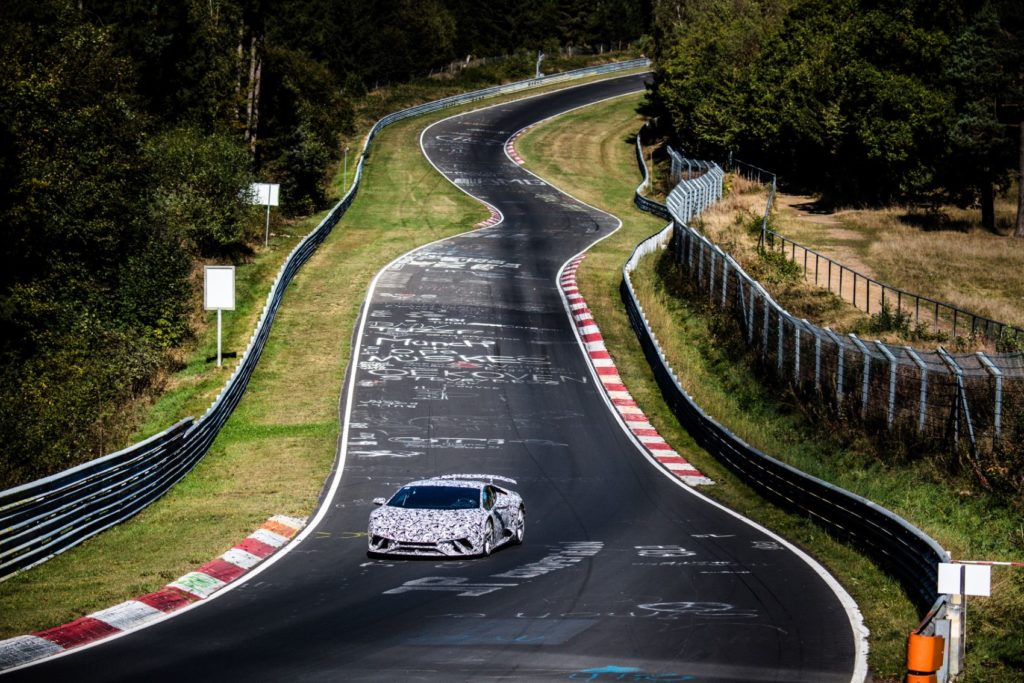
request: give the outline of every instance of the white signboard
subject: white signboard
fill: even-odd
[[[204,266],[204,305],[206,310],[235,310],[235,266]]]
[[[942,594],[961,594],[961,572],[963,572],[963,594],[968,595],[989,597],[991,590],[990,585],[991,567],[986,565],[975,565],[952,563],[940,563],[938,567],[938,592]]]
[[[251,202],[258,205],[275,206],[279,205],[279,184],[261,183],[252,183],[250,186],[250,192]]]

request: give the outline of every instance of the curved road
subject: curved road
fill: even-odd
[[[618,220],[580,204],[510,162],[503,144],[518,129],[556,113],[643,88],[641,76],[612,79],[456,116],[429,127],[421,138],[426,155],[455,184],[502,212],[503,223],[421,248],[392,263],[377,279],[359,331],[355,372],[344,395],[345,441],[322,518],[305,539],[251,578],[199,607],[124,637],[13,673],[9,680],[198,681],[249,680],[330,681],[349,680],[850,681],[864,673],[852,614],[826,579],[779,539],[692,493],[644,457],[609,409],[580,348],[555,281],[563,263],[617,227]],[[466,561],[382,561],[366,557],[365,527],[372,500],[419,476],[451,472],[486,472],[514,477],[527,503],[527,541],[481,559]]]

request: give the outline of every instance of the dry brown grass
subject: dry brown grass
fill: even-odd
[[[805,244],[889,285],[948,303],[972,312],[1011,324],[1024,325],[1024,242],[980,228],[978,212],[946,206],[932,212],[904,206],[881,209],[850,209],[822,211],[805,198],[780,195],[776,220],[778,232]],[[1009,197],[1002,197],[997,204],[997,228],[1008,231],[1015,208]]]

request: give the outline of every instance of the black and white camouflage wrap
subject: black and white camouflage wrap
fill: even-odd
[[[453,557],[483,555],[503,545],[521,542],[525,531],[524,504],[518,493],[487,481],[458,480],[447,477],[410,482],[407,486],[454,486],[470,488],[480,493],[486,486],[491,486],[497,494],[496,501],[490,510],[485,509],[482,503],[474,509],[413,509],[383,505],[371,512],[368,527],[368,550],[371,555],[400,555]],[[491,532],[489,546],[486,542],[489,520]]]

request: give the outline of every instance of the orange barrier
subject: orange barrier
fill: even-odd
[[[908,673],[906,679],[907,683],[937,683],[936,673],[942,666],[945,647],[945,639],[941,636],[928,636],[911,632],[908,640],[907,659]]]

